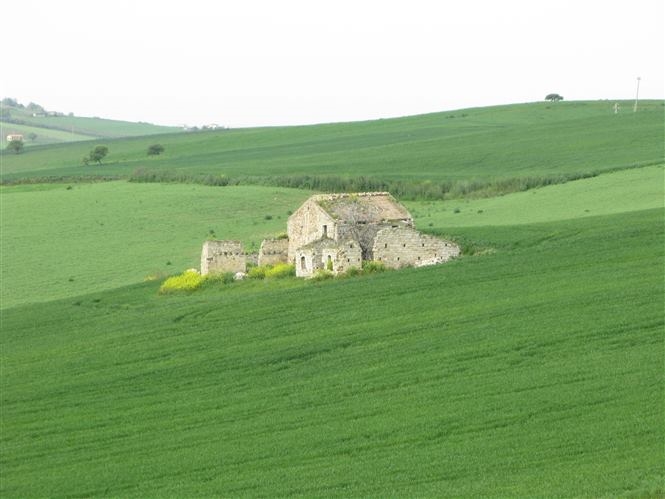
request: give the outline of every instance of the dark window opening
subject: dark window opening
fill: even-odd
[[[323,228],[323,237],[327,237],[327,225],[323,225],[322,230]]]
[[[304,256],[302,256],[301,259],[301,270],[306,270],[306,260]]]

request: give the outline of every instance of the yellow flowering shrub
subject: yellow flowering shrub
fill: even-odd
[[[270,278],[282,278],[296,275],[295,266],[291,264],[283,263],[279,263],[271,267],[266,269],[265,273],[265,277]]]
[[[187,270],[181,274],[170,277],[164,281],[159,290],[159,292],[163,294],[181,291],[193,291],[199,288],[205,282],[205,277],[200,275],[196,270]]]

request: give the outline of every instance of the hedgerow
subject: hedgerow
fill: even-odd
[[[365,176],[349,177],[322,175],[247,176],[229,177],[223,175],[197,174],[140,168],[133,172],[129,179],[130,182],[190,183],[214,186],[245,185],[259,185],[303,189],[327,192],[353,192],[388,191],[399,199],[410,200],[434,200],[490,197],[537,188],[549,185],[560,184],[575,180],[597,176],[600,172],[571,173],[499,179],[456,179],[436,181],[412,181],[379,179]]]

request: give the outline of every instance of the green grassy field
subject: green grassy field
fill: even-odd
[[[294,211],[309,195],[306,191],[251,186],[215,187],[188,185],[134,184],[125,182],[63,185],[59,184],[13,186],[0,188],[0,204],[2,211],[0,247],[2,255],[0,304],[4,309],[21,303],[44,301],[114,288],[173,273],[192,267],[199,268],[201,246],[212,230],[217,238],[242,240],[250,251],[258,251],[262,239],[286,232],[286,222],[289,210]]]
[[[663,165],[616,172],[595,177],[502,196],[497,198],[438,201],[411,201],[405,202],[421,227],[459,227],[484,225],[495,226],[554,221],[588,216],[612,214],[662,207],[665,201],[665,179]]]
[[[0,188],[0,203],[3,213],[0,244],[3,257],[1,307],[5,308],[28,302],[45,301],[123,286],[199,266],[201,245],[212,230],[217,238],[242,240],[248,251],[258,251],[262,239],[285,232],[287,215],[296,209],[310,193],[300,190],[253,186],[212,187],[193,185],[112,183],[23,185]],[[663,207],[663,166],[628,170],[490,199],[437,202],[407,202],[418,227],[425,230],[443,230],[447,228],[483,225],[496,226],[550,221]],[[448,237],[455,237],[454,231],[448,230]]]
[[[98,118],[67,116],[32,116],[32,112],[25,109],[13,107],[6,108],[11,114],[10,121],[0,119],[0,148],[4,150],[7,146],[6,135],[10,133],[20,133],[25,136],[24,145],[30,148],[34,146],[47,144],[79,141],[84,140],[105,139],[177,132],[180,128],[156,125]],[[28,138],[29,133],[35,133],[38,137],[33,141]]]
[[[641,113],[612,115],[610,102],[523,105],[461,111],[366,123],[229,131],[127,139],[109,142],[109,163],[94,172],[127,175],[139,165],[188,174],[279,176],[364,175],[368,177],[467,181],[601,171],[598,176],[501,196],[406,203],[421,230],[458,239],[467,254],[444,265],[317,282],[294,279],[218,283],[189,294],[159,295],[160,280],[143,280],[197,266],[201,244],[212,229],[217,237],[243,239],[250,250],[265,236],[283,232],[287,217],[309,195],[310,191],[248,185],[219,187],[131,182],[27,184],[0,187],[1,296],[0,321],[0,497],[205,497],[209,496],[484,497],[662,497],[665,492],[665,411],[663,365],[665,354],[665,210],[663,206],[663,105],[649,102]],[[36,147],[17,157],[2,155],[2,178],[29,181],[48,175],[82,175],[77,163],[91,143]],[[154,141],[166,145],[165,156],[146,160],[144,151]]]
[[[154,170],[168,174],[276,177],[300,175],[352,177],[362,175],[380,179],[440,182],[445,180],[509,178],[531,176],[551,176],[626,168],[641,164],[662,163],[665,108],[663,101],[646,101],[638,113],[611,114],[612,103],[600,101],[550,104],[542,103],[475,109],[369,122],[297,127],[227,130],[107,141],[110,151],[104,166],[82,167],[80,158],[91,150],[89,143],[56,146],[33,150],[20,155],[3,155],[1,179],[5,181],[28,177],[98,175],[128,176],[138,169]],[[147,147],[156,141],[166,146],[164,155],[157,158],[146,158]]]
[[[0,143],[0,148],[5,149],[7,146],[6,136],[10,133],[16,133],[24,135],[24,145],[27,147],[56,143],[89,140],[90,136],[69,131],[54,129],[49,129],[32,126],[17,124],[8,124],[0,121],[1,134]],[[33,140],[28,137],[33,132],[37,137]]]
[[[611,216],[479,230],[498,250],[492,255],[465,258],[447,265],[316,284],[303,281],[238,283],[182,296],[158,296],[156,282],[44,304],[12,308],[3,312],[2,359],[2,497],[53,496],[442,496],[656,496],[663,493],[663,268],[663,209],[655,209]]]

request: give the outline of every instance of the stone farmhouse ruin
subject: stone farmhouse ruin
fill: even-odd
[[[287,224],[287,238],[264,240],[256,260],[259,265],[283,263],[294,264],[298,277],[311,277],[319,270],[328,270],[336,274],[343,273],[353,267],[361,268],[363,261],[373,260],[381,262],[388,268],[431,265],[442,263],[460,255],[460,250],[457,244],[418,232],[415,228],[411,214],[386,191],[354,194],[328,194],[312,196],[289,217]],[[240,241],[205,241],[201,261],[201,273],[222,272],[244,272],[248,261],[252,261],[252,256],[245,253]]]

